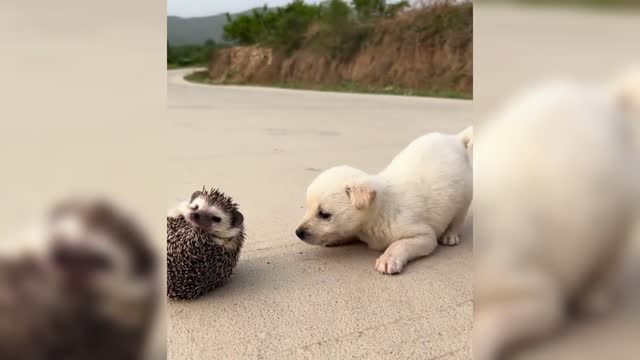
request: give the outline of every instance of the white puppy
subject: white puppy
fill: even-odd
[[[472,175],[471,162],[467,151],[472,142],[472,127],[457,135],[431,133],[418,138],[393,159],[389,166],[376,176],[348,166],[338,166],[325,171],[316,178],[308,188],[306,201],[307,211],[302,223],[296,231],[297,236],[307,243],[327,246],[340,244],[356,239],[367,243],[369,247],[378,250],[386,250],[377,260],[375,266],[377,271],[387,274],[399,273],[410,260],[431,254],[439,243],[455,246],[460,240],[468,208],[472,198]]]
[[[612,88],[590,87],[569,82],[558,82],[535,89],[512,104],[480,130],[477,141],[475,183],[476,190],[474,298],[474,360],[496,360],[514,345],[545,335],[563,323],[567,306],[575,304],[582,310],[604,311],[618,260],[632,229],[639,185],[637,177],[640,163],[633,133],[632,108],[640,102],[640,72],[627,75]]]

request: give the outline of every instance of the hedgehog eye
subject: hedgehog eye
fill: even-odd
[[[319,210],[318,213],[318,217],[324,220],[327,220],[331,218],[332,214],[325,212],[321,210]]]
[[[221,222],[221,218],[217,216],[211,216],[211,220],[216,223],[217,223]]]
[[[105,256],[100,256],[96,255],[87,260],[89,261],[88,262],[94,269],[99,270],[105,271],[110,270],[112,264],[109,259]]]

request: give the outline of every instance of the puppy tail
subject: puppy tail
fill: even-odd
[[[466,149],[471,148],[473,144],[473,127],[469,126],[460,133],[458,135],[462,141],[463,144]]]
[[[630,67],[614,80],[611,85],[615,100],[623,112],[640,112],[640,64]]]

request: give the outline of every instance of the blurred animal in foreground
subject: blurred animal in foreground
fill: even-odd
[[[16,360],[55,359],[143,359],[154,312],[155,302],[158,296],[157,262],[145,236],[131,218],[104,201],[80,199],[70,199],[55,206],[25,244],[10,244],[15,248],[25,247],[24,251],[0,252],[0,358]]]
[[[556,82],[536,88],[509,105],[478,132],[475,177],[476,201],[475,242],[473,359],[482,360],[498,359],[508,354],[515,347],[551,334],[564,323],[573,310],[589,314],[606,312],[611,304],[616,275],[637,217],[638,194],[640,185],[636,109],[640,102],[640,71],[630,71],[612,85],[597,87],[571,82]]]

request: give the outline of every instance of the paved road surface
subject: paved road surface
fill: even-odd
[[[378,253],[359,245],[336,248],[313,247],[295,239],[294,230],[302,216],[306,185],[322,170],[334,165],[349,164],[373,172],[382,169],[398,151],[419,135],[432,131],[458,132],[472,123],[472,103],[467,101],[368,95],[358,95],[241,87],[218,87],[188,84],[180,79],[184,71],[170,71],[168,77],[168,95],[171,141],[168,167],[169,195],[167,206],[172,205],[203,185],[219,186],[240,203],[248,229],[248,239],[236,272],[228,284],[200,300],[189,302],[170,302],[168,346],[170,359],[278,358],[307,359],[331,358],[422,359],[469,359],[472,306],[472,241],[470,224],[464,242],[456,247],[439,249],[433,256],[411,263],[400,276],[383,276],[373,269]]]
[[[479,123],[514,91],[544,79],[565,76],[601,81],[627,64],[640,62],[640,47],[636,46],[640,25],[640,14],[520,8],[481,5],[475,7],[475,116],[470,102],[377,96],[365,96],[281,90],[185,85],[179,72],[169,72],[170,127],[174,141],[169,151],[170,205],[204,182],[220,186],[240,202],[249,226],[249,239],[233,281],[210,296],[192,303],[171,303],[169,307],[170,325],[168,342],[171,358],[223,358],[237,355],[252,358],[329,358],[448,359],[468,359],[472,309],[471,280],[471,227],[464,243],[409,265],[403,275],[389,278],[375,273],[372,266],[377,254],[360,245],[335,249],[315,248],[297,241],[292,233],[302,213],[304,188],[320,170],[344,162],[371,171],[379,170],[402,147],[419,134],[430,131],[458,131],[473,122]],[[575,325],[552,341],[523,354],[525,359],[583,358],[585,353],[594,358],[625,358],[640,351],[639,343],[633,340],[640,323],[638,301],[631,299],[619,312],[599,322],[588,322]],[[631,272],[631,284],[638,284],[637,272]]]

